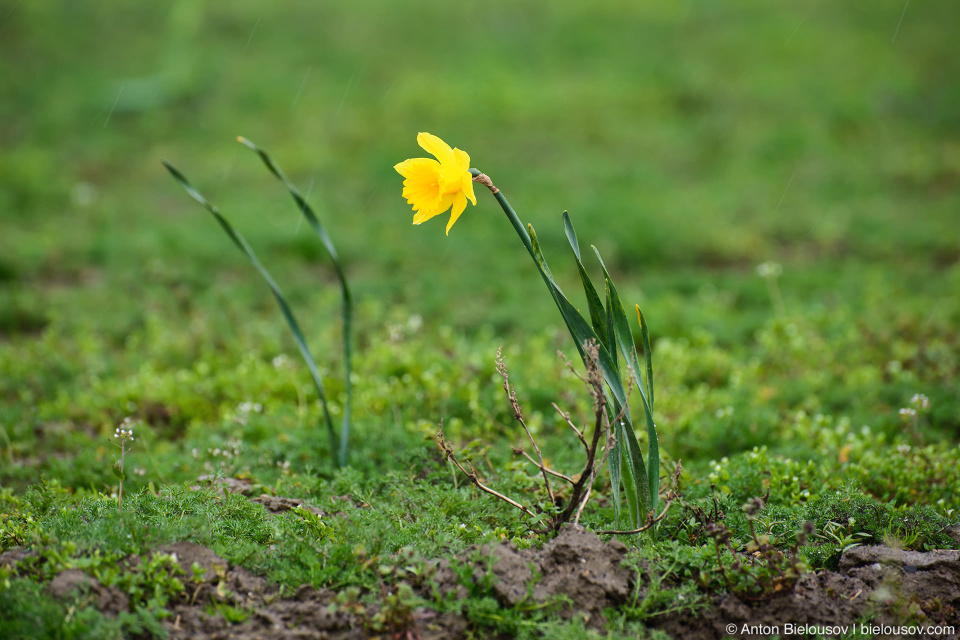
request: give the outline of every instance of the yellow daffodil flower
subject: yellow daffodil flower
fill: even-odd
[[[420,132],[417,139],[419,145],[437,159],[415,158],[406,160],[393,167],[405,178],[402,194],[412,206],[414,213],[413,224],[417,225],[452,208],[451,215],[446,228],[447,233],[465,209],[468,199],[476,206],[472,177],[469,171],[470,163],[469,155],[460,149],[452,148],[441,139],[429,133]]]

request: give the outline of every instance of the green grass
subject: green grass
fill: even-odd
[[[560,285],[585,310],[559,214],[571,211],[592,277],[601,275],[586,247],[596,243],[627,307],[639,302],[650,324],[663,469],[683,459],[682,488],[691,504],[721,502],[735,536],[746,539],[741,504],[769,490],[768,514],[788,535],[809,518],[823,536],[830,522],[919,550],[952,544],[940,534],[959,514],[960,237],[954,232],[960,203],[960,66],[952,40],[960,9],[948,3],[877,2],[866,6],[602,2],[395,3],[373,0],[341,6],[241,1],[223,5],[70,2],[18,3],[0,14],[0,387],[0,551],[21,545],[58,553],[142,554],[165,541],[190,538],[283,584],[373,588],[377,578],[360,553],[385,558],[408,546],[421,560],[449,555],[479,541],[504,537],[533,545],[517,512],[478,495],[441,463],[429,439],[442,418],[447,436],[464,445],[495,488],[535,503],[545,499],[532,472],[510,460],[509,445],[521,442],[492,363],[500,344],[530,424],[552,465],[577,469],[579,446],[550,406],[554,400],[583,423],[591,415],[588,398],[553,352],[575,353],[551,301],[494,200],[482,192],[447,237],[439,219],[414,228],[393,163],[421,155],[415,133],[428,130],[461,149],[504,191],[524,222],[531,222]],[[335,421],[345,402],[337,278],[326,253],[258,159],[234,141],[241,134],[265,146],[308,198],[339,249],[356,303],[350,468],[334,473],[315,392],[266,288],[212,221],[168,178],[160,160],[172,162],[231,220],[283,288],[317,357]],[[612,626],[629,637],[684,588],[712,546],[678,509],[663,525],[679,543],[638,541],[636,553],[678,580],[619,613]],[[333,509],[332,496],[351,495],[351,525],[325,518],[324,538],[294,513],[274,518],[240,498],[187,489],[203,473],[248,477],[261,489]],[[0,575],[0,612],[28,610],[18,624],[53,619],[73,606],[36,596],[47,575],[24,570],[24,577]],[[151,615],[112,622],[82,608],[48,637],[109,637],[156,623]],[[116,512],[113,429],[129,414],[141,421],[127,462],[123,513]],[[504,625],[552,636],[586,637],[586,631],[501,611]],[[783,264],[781,314],[755,267],[768,259]],[[933,402],[914,434],[897,415],[916,392]],[[838,546],[825,542],[805,555],[812,566],[833,566]],[[595,501],[583,518],[595,529],[611,526],[613,510]],[[487,595],[478,592],[471,604],[477,620],[491,620]]]

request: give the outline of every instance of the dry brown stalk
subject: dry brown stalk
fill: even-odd
[[[560,505],[550,483],[550,476],[564,480],[571,485],[570,496],[561,510],[550,515],[546,529],[531,529],[538,533],[557,532],[563,524],[572,521],[577,524],[592,493],[592,487],[616,442],[613,426],[623,420],[629,404],[629,387],[627,401],[614,418],[610,419],[604,378],[599,363],[599,345],[592,340],[584,345],[585,375],[581,375],[560,352],[561,357],[576,377],[584,383],[593,401],[594,420],[593,429],[588,442],[587,428],[579,429],[574,423],[569,413],[562,411],[556,403],[550,403],[584,446],[586,461],[579,476],[570,476],[547,467],[536,441],[526,422],[514,388],[511,384],[501,349],[497,351],[496,370],[503,379],[503,387],[515,418],[521,425],[535,451],[535,457],[526,452],[522,445],[513,448],[514,454],[522,456],[538,469],[543,479],[544,487],[551,504]],[[532,509],[496,491],[482,483],[470,462],[465,466],[459,461],[451,445],[444,439],[441,422],[437,437],[437,443],[445,458],[449,460],[479,489],[509,504],[531,518],[539,518]],[[678,495],[676,489],[680,468],[679,461],[674,474],[673,490],[666,493],[664,511],[658,516],[651,511],[644,526],[635,530],[602,532],[613,534],[634,534],[647,530],[662,519]]]
[[[569,413],[564,412],[553,402],[553,407],[577,436],[584,448],[586,460],[580,475],[572,477],[547,467],[537,443],[526,422],[514,388],[510,383],[506,366],[500,348],[496,357],[496,368],[503,380],[503,387],[515,418],[521,425],[535,452],[535,456],[527,453],[522,445],[513,449],[514,455],[520,455],[537,468],[542,476],[544,487],[551,504],[559,504],[550,482],[550,476],[563,480],[571,485],[570,495],[562,511],[552,514],[547,529],[537,531],[542,533],[558,531],[563,524],[572,520],[577,523],[592,492],[592,486],[615,443],[615,436],[611,425],[623,419],[626,409],[626,404],[612,422],[609,418],[603,376],[599,363],[599,346],[594,342],[588,342],[585,346],[585,376],[578,373],[567,360],[563,358],[567,365],[580,380],[584,382],[593,401],[594,423],[589,443],[586,436],[587,429],[579,429],[573,422]],[[530,517],[537,518],[533,510],[483,484],[471,464],[464,465],[458,460],[452,447],[444,438],[441,424],[437,436],[437,443],[445,458],[449,460],[479,489],[511,505]]]
[[[536,453],[538,462],[537,465],[541,472],[546,490],[548,496],[551,504],[555,504],[556,500],[550,485],[548,472],[544,464],[541,452],[523,417],[521,408],[518,402],[516,394],[514,390],[509,383],[509,376],[502,355],[502,347],[498,349],[496,359],[496,369],[503,379],[503,388],[506,393],[514,414],[514,418],[520,423],[527,435]]]
[[[456,467],[476,486],[481,490],[511,505],[530,517],[536,518],[536,515],[526,507],[502,494],[483,484],[480,480],[473,465],[468,462],[470,469],[469,471],[460,463],[455,454],[451,445],[447,443],[443,435],[443,426],[441,421],[436,437],[437,445],[444,454],[445,459],[451,460]]]
[[[571,419],[570,414],[561,410],[556,403],[550,403],[553,407],[564,420],[569,427],[574,431],[584,448],[585,452],[589,451],[589,447],[582,433],[574,424]]]
[[[560,472],[548,468],[540,464],[529,455],[524,449],[522,445],[512,448],[512,452],[516,455],[522,455],[532,464],[543,472],[568,482],[571,484],[575,484],[574,480],[568,476]]]

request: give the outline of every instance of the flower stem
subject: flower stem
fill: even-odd
[[[119,480],[118,499],[118,511],[122,509],[123,476],[124,470],[125,444],[124,440],[121,440],[121,449],[120,472],[121,476]]]
[[[491,191],[514,228],[521,240],[533,259],[535,263],[539,266],[533,247],[531,239],[527,230],[512,207],[499,189],[492,184],[490,178],[476,169],[471,168],[470,172],[473,177],[474,181],[487,186]]]

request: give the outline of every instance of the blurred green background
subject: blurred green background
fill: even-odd
[[[654,337],[714,344],[748,363],[774,310],[756,265],[770,259],[784,265],[779,285],[788,315],[815,323],[819,337],[864,336],[866,354],[824,349],[844,367],[867,363],[881,373],[889,360],[916,371],[903,393],[931,384],[954,388],[960,282],[960,60],[956,47],[960,5],[953,3],[628,2],[624,0],[489,2],[194,2],[8,0],[0,4],[0,331],[2,414],[12,459],[53,421],[113,429],[77,398],[150,367],[159,371],[187,369],[206,352],[219,352],[225,370],[253,351],[265,359],[292,347],[266,289],[212,220],[166,175],[160,160],[172,162],[241,229],[284,288],[336,377],[337,292],[329,261],[280,185],[234,139],[241,134],[267,149],[310,199],[337,244],[357,297],[360,353],[393,323],[419,314],[426,336],[445,326],[518,344],[561,322],[528,257],[491,196],[482,192],[446,238],[444,216],[416,228],[392,164],[424,154],[415,143],[417,131],[430,131],[460,149],[505,192],[522,219],[535,225],[555,274],[571,293],[580,288],[559,219],[569,209],[583,245],[596,244],[612,271],[626,304],[642,304]],[[960,422],[952,408],[937,423],[952,434]],[[844,388],[832,388],[834,407],[847,408]],[[678,406],[689,405],[688,386],[675,390]],[[931,343],[946,360],[923,360]]]

